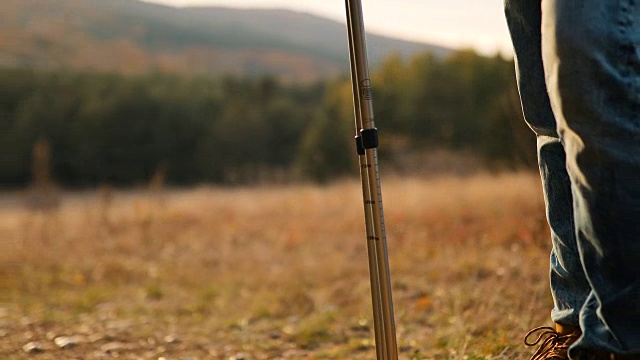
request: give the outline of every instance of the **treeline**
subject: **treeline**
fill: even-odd
[[[376,116],[389,121],[390,132],[407,136],[418,146],[441,147],[454,150],[470,150],[481,155],[487,160],[511,165],[530,164],[535,157],[535,139],[523,121],[514,73],[514,63],[497,56],[489,58],[478,55],[472,51],[459,51],[442,60],[429,54],[416,57],[405,64],[399,57],[391,57],[383,64],[382,69],[373,75],[375,105],[378,109]]]
[[[252,79],[225,78],[215,79],[185,78],[163,75],[129,77],[107,74],[58,72],[0,69],[0,184],[7,186],[23,185],[31,180],[34,144],[46,141],[50,146],[52,172],[56,181],[67,186],[90,186],[103,183],[126,185],[143,183],[159,173],[173,184],[248,182],[267,177],[325,179],[341,174],[354,173],[352,94],[348,78],[312,85],[283,84],[272,78]],[[513,76],[513,63],[499,57],[487,58],[471,52],[458,52],[443,60],[426,54],[406,62],[392,56],[373,76],[375,109],[382,138],[401,140],[405,150],[435,149],[468,150],[478,154],[490,164],[517,166],[530,163],[535,146],[521,118]]]

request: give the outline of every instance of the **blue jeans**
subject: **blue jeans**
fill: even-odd
[[[582,355],[596,350],[621,354],[640,354],[640,0],[505,0],[505,10],[516,56],[516,72],[525,119],[537,136],[539,164],[552,240],[550,281],[554,304],[551,315],[553,322],[580,327],[584,335],[568,350],[571,359],[580,359]]]

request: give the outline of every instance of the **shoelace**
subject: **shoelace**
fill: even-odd
[[[531,358],[531,360],[560,359],[567,359],[566,351],[568,350],[569,346],[568,340],[577,339],[580,335],[575,333],[564,335],[560,335],[554,328],[541,326],[533,329],[526,334],[524,340],[525,345],[530,346],[541,345]],[[532,337],[537,335],[536,339],[533,341],[528,340]]]

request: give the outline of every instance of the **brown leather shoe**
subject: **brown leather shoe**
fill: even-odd
[[[581,331],[575,327],[565,326],[557,324],[556,329],[549,327],[538,327],[528,332],[523,340],[526,346],[534,346],[539,345],[539,347],[531,358],[531,360],[568,360],[568,349],[581,335]],[[535,336],[534,342],[529,340]]]

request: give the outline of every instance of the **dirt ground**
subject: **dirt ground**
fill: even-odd
[[[322,187],[305,185],[228,188],[210,187],[124,191],[105,189],[91,192],[62,194],[59,208],[41,210],[25,208],[20,194],[0,193],[0,358],[5,359],[319,359],[375,359],[375,353],[361,191],[358,181],[345,181]],[[531,173],[446,177],[435,179],[382,179],[400,359],[527,359],[532,350],[524,348],[521,337],[532,327],[548,324],[551,301],[547,280],[549,243],[538,176]]]

